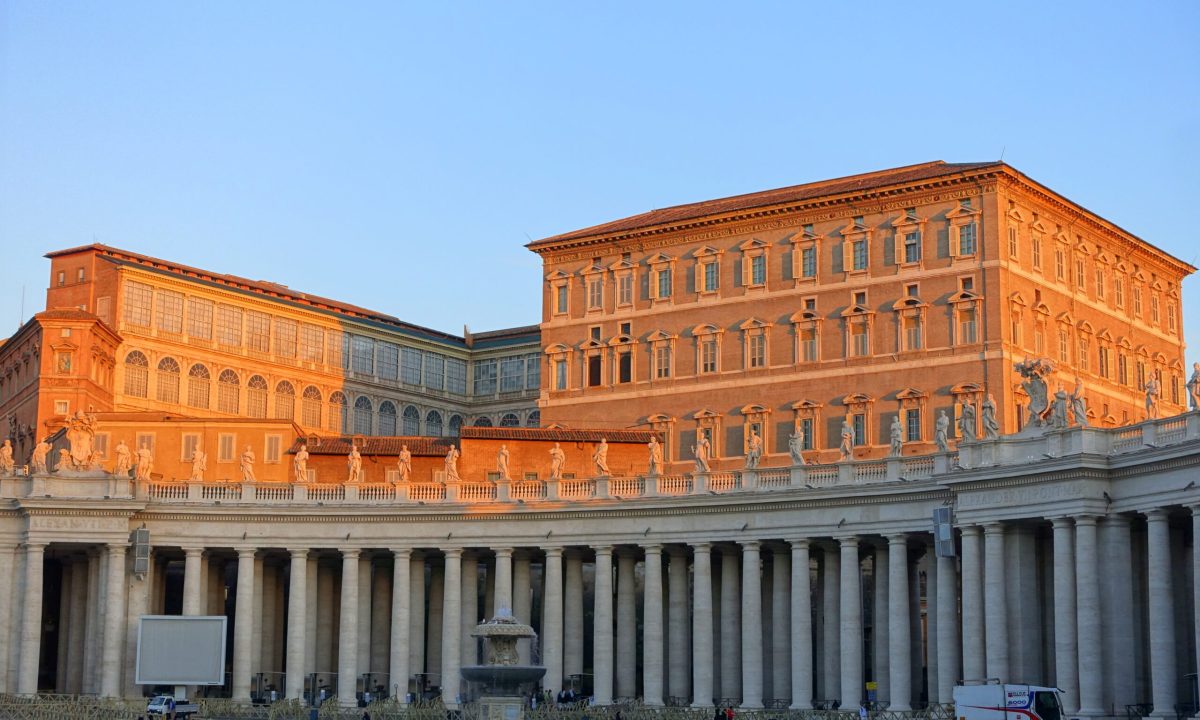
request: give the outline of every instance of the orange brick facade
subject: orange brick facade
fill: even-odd
[[[1012,365],[1027,357],[1047,357],[1057,364],[1049,389],[1074,389],[1076,376],[1083,381],[1092,425],[1111,426],[1144,419],[1144,382],[1154,372],[1160,379],[1163,414],[1185,410],[1180,281],[1194,269],[1002,164],[928,164],[656,211],[531,243],[544,265],[542,340],[546,356],[541,403],[543,422],[575,427],[644,427],[662,431],[674,469],[687,469],[698,430],[710,434],[717,468],[741,467],[751,426],[764,436],[766,464],[787,464],[788,439],[797,428],[805,429],[808,460],[836,461],[843,419],[855,427],[855,457],[875,457],[886,452],[893,417],[901,421],[908,453],[930,451],[938,412],[956,417],[963,402],[979,406],[992,393],[1002,433],[1018,430],[1026,400]]]

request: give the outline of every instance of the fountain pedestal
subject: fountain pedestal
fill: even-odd
[[[471,635],[484,638],[486,644],[485,665],[463,666],[460,673],[467,682],[468,700],[479,704],[482,719],[491,720],[520,720],[524,717],[525,700],[535,684],[546,672],[546,667],[520,664],[516,646],[519,639],[535,636],[532,627],[518,622],[505,608],[500,615],[477,626]]]

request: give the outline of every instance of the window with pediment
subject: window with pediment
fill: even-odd
[[[769,417],[772,409],[758,404],[748,404],[740,409],[743,420],[743,430],[742,453],[744,457],[748,453],[752,434],[757,434],[762,443],[762,452],[764,456],[768,453],[767,430],[769,426]]]
[[[1069,238],[1063,231],[1061,225],[1056,227],[1054,237],[1054,271],[1056,282],[1065,283],[1067,270],[1066,265],[1069,248]]]
[[[1153,366],[1148,352],[1145,346],[1139,346],[1136,351],[1134,357],[1134,381],[1138,390],[1144,390],[1147,382],[1148,374],[1153,372]]]
[[[1111,338],[1106,331],[1102,331],[1096,338],[1098,365],[1098,371],[1101,377],[1108,379],[1112,379],[1112,347]]]
[[[953,421],[951,425],[951,436],[958,438],[962,437],[960,421],[962,417],[962,408],[968,404],[972,405],[975,411],[976,425],[976,436],[979,436],[980,409],[985,394],[981,385],[974,383],[962,383],[952,387],[950,391],[953,401]]]
[[[673,363],[674,357],[674,345],[676,336],[665,333],[660,330],[649,336],[648,341],[650,353],[653,380],[663,380],[670,379],[674,373]]]
[[[566,316],[570,310],[570,275],[562,271],[556,271],[547,277],[547,285],[550,298],[551,314],[555,316]]]
[[[581,345],[579,350],[581,364],[584,372],[584,387],[599,387],[604,384],[605,345],[597,339],[593,337]]]
[[[757,318],[751,318],[739,324],[739,328],[742,332],[743,366],[747,370],[767,368],[769,359],[769,350],[768,346],[770,324]]]
[[[1177,359],[1171,362],[1169,372],[1169,385],[1170,401],[1175,404],[1180,405],[1184,390],[1183,373],[1183,368]]]
[[[1160,314],[1160,305],[1159,294],[1156,290],[1152,290],[1150,297],[1150,324],[1156,327],[1161,325]]]
[[[804,224],[800,232],[791,237],[792,249],[792,278],[797,281],[812,282],[817,281],[820,238],[814,233],[812,224]]]
[[[811,297],[802,299],[803,309],[793,314],[790,318],[793,328],[795,338],[794,357],[796,363],[808,363],[819,362],[821,358],[820,340],[822,319],[816,311],[816,298]]]
[[[1108,259],[1105,253],[1101,252],[1096,256],[1094,270],[1094,279],[1095,293],[1098,300],[1104,301],[1107,299],[1108,277]]]
[[[740,244],[738,248],[742,251],[741,278],[743,287],[752,288],[760,288],[766,286],[768,274],[768,251],[769,247],[764,241],[757,239],[751,239]]]
[[[1069,313],[1063,312],[1056,317],[1056,333],[1057,343],[1056,347],[1057,353],[1056,355],[1059,362],[1065,364],[1070,362],[1071,342],[1072,330],[1074,326],[1074,321]]]
[[[823,404],[808,399],[795,402],[790,406],[793,411],[793,431],[800,434],[802,438],[801,446],[803,450],[809,451],[822,446],[821,434],[823,429],[822,416]]]
[[[843,397],[841,402],[846,409],[846,417],[853,431],[853,445],[857,447],[870,445],[874,432],[873,406],[875,401],[873,397],[859,393],[854,393]]]
[[[1010,308],[1009,313],[1009,335],[1011,344],[1016,347],[1024,347],[1024,329],[1026,302],[1018,291],[1017,293],[1011,294],[1009,304]]]
[[[695,275],[695,291],[701,295],[712,295],[718,292],[720,285],[720,276],[722,251],[706,246],[696,251],[694,271]]]
[[[1044,357],[1048,354],[1047,337],[1048,322],[1051,314],[1048,308],[1041,300],[1041,290],[1035,290],[1035,301],[1032,314],[1034,341],[1034,352],[1039,357]]]
[[[979,253],[979,220],[982,214],[971,198],[962,198],[957,207],[946,214],[949,225],[949,237],[951,252],[954,257],[959,258],[973,257]]]
[[[674,457],[673,450],[673,442],[674,434],[673,429],[676,422],[676,418],[663,414],[655,414],[647,417],[647,422],[653,431],[657,432],[659,441],[661,445],[661,452],[664,463],[670,463]]]
[[[1167,329],[1169,334],[1176,334],[1178,327],[1178,313],[1176,300],[1168,300],[1166,304],[1166,311]]]
[[[550,374],[553,384],[551,388],[555,391],[564,391],[569,389],[569,361],[571,353],[570,349],[562,344],[555,344],[544,350],[550,370]]]
[[[1034,270],[1041,272],[1043,267],[1042,262],[1043,241],[1047,233],[1044,225],[1040,220],[1036,212],[1033,216],[1033,220],[1030,225],[1030,253],[1031,265]]]
[[[1024,222],[1024,214],[1016,207],[1015,202],[1010,200],[1008,203],[1008,208],[1006,212],[1006,232],[1008,256],[1012,261],[1019,261],[1019,244],[1020,228]]]
[[[844,328],[844,339],[847,357],[866,357],[872,354],[871,337],[874,313],[867,304],[867,291],[854,291],[852,295],[852,300],[850,304],[842,313]]]
[[[718,373],[720,369],[721,345],[724,329],[711,324],[705,324],[693,328],[692,334],[695,339],[696,362],[697,374],[705,375]]]
[[[722,416],[708,409],[702,409],[693,415],[696,425],[695,433],[697,438],[703,436],[708,440],[710,456],[716,458],[723,455],[720,440],[721,436]]]
[[[582,273],[581,279],[584,289],[586,301],[586,308],[588,313],[602,312],[604,308],[605,270],[599,263],[598,258],[589,268]]]
[[[865,273],[869,267],[871,237],[872,231],[865,223],[864,216],[854,216],[849,224],[841,229],[841,234],[843,238],[843,270],[848,274]]]
[[[1087,293],[1087,274],[1086,270],[1088,262],[1092,255],[1091,249],[1082,237],[1078,237],[1073,249],[1074,259],[1075,291],[1079,293]]]
[[[675,258],[660,253],[652,257],[647,261],[649,268],[649,288],[651,300],[655,302],[669,302],[673,295]]]
[[[634,288],[636,268],[632,262],[629,253],[624,253],[619,261],[610,268],[612,273],[616,292],[616,306],[620,308],[632,306],[634,301]]]
[[[978,329],[979,319],[982,313],[982,307],[983,297],[974,291],[975,284],[973,275],[959,278],[959,290],[949,298],[948,302],[952,309],[954,319],[953,334],[953,341],[955,345],[968,345],[977,343],[979,336]]]
[[[918,216],[915,208],[908,208],[891,224],[894,234],[894,258],[895,264],[901,267],[919,267],[923,258],[923,241],[926,219]]]
[[[1131,345],[1126,338],[1120,338],[1117,343],[1116,347],[1117,365],[1117,383],[1124,385],[1132,385],[1132,380],[1130,372],[1130,357],[1132,349]]]
[[[919,390],[909,387],[897,393],[898,409],[898,415],[904,431],[905,442],[919,442],[924,440],[924,425],[923,420],[927,415],[928,394]]]
[[[896,317],[896,327],[897,331],[896,346],[900,352],[919,351],[925,346],[924,333],[926,313],[928,307],[927,303],[922,302],[918,295],[919,286],[914,283],[906,286],[905,291],[905,296],[895,302],[892,307]]]
[[[634,382],[634,354],[637,342],[632,336],[626,333],[622,333],[612,338],[609,343],[614,374],[613,384],[627,384]]]
[[[1078,324],[1077,329],[1077,345],[1076,364],[1081,371],[1090,371],[1090,365],[1091,349],[1093,330],[1090,324],[1085,321]]]

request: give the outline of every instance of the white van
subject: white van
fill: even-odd
[[[961,685],[954,688],[953,694],[956,720],[1063,720],[1059,692],[1056,688],[1017,684],[987,683],[989,684]]]

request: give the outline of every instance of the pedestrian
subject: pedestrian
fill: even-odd
[[[716,707],[713,718],[713,720],[725,720],[725,713],[723,709],[719,707]]]
[[[867,720],[868,716],[868,711],[866,705],[862,704],[859,709],[858,713],[860,720]]]

